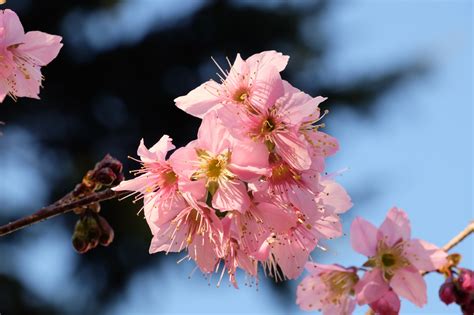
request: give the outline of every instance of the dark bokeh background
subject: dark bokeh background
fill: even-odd
[[[171,135],[177,146],[182,146],[195,137],[199,121],[176,108],[173,100],[214,75],[217,69],[209,57],[213,56],[222,64],[226,64],[225,55],[232,59],[238,51],[245,57],[264,50],[275,49],[291,56],[291,61],[283,76],[298,87],[313,95],[329,96],[328,107],[348,108],[365,119],[372,116],[378,100],[393,88],[407,82],[414,75],[425,76],[431,65],[420,58],[413,57],[373,71],[356,79],[326,80],[331,74],[325,72],[328,32],[323,31],[320,22],[336,2],[322,1],[162,1],[75,1],[11,1],[4,5],[18,12],[26,30],[39,30],[63,36],[64,47],[57,59],[44,69],[45,81],[40,100],[19,99],[16,103],[9,99],[0,105],[0,120],[5,122],[0,153],[6,155],[2,161],[8,167],[0,168],[0,188],[11,185],[8,199],[0,190],[0,211],[0,222],[7,222],[55,200],[73,188],[87,169],[108,152],[123,161],[126,170],[137,169],[137,164],[126,157],[134,154],[140,138],[144,138],[147,145],[151,145],[165,133]],[[115,229],[116,239],[110,247],[97,249],[84,255],[68,254],[63,261],[52,262],[51,267],[68,265],[71,277],[56,290],[65,290],[68,304],[45,298],[29,287],[18,271],[10,252],[28,256],[27,248],[45,248],[57,246],[55,240],[69,238],[76,219],[72,213],[1,239],[0,266],[0,314],[63,314],[68,313],[101,314],[126,292],[130,279],[138,272],[146,268],[159,268],[163,263],[162,255],[148,255],[149,232],[144,221],[136,216],[138,208],[128,201],[103,203],[103,214]],[[287,304],[293,304],[294,294],[287,284],[272,285],[275,298]],[[47,286],[49,275],[36,275],[37,280]],[[50,243],[30,244],[46,236]],[[31,179],[26,182],[10,181],[21,177]]]

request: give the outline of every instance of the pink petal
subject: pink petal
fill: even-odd
[[[359,281],[354,288],[356,293],[356,297],[359,305],[371,303],[379,299],[389,290],[389,286],[382,276],[382,272],[378,267],[369,271],[365,272],[364,276]]]
[[[283,131],[275,134],[273,138],[275,143],[275,152],[283,158],[289,165],[298,170],[308,170],[311,165],[311,160],[308,149],[305,142],[302,140],[296,132],[288,131]]]
[[[199,118],[203,118],[206,113],[210,110],[218,107],[219,101],[218,93],[221,87],[218,83],[212,80],[209,80],[193,90],[188,93],[187,95],[179,97],[174,100],[177,107],[189,114]]]
[[[390,285],[397,294],[409,300],[419,307],[421,307],[427,303],[427,289],[426,284],[422,276],[416,268],[410,267],[406,267],[408,268],[403,268],[397,271],[391,280]]]
[[[382,224],[379,229],[378,238],[383,239],[385,243],[389,246],[393,246],[397,242],[401,240],[409,240],[411,232],[410,222],[406,213],[401,209],[393,207],[388,213],[386,218]]]
[[[323,272],[330,271],[338,271],[347,272],[348,270],[338,265],[333,264],[329,265],[316,263],[312,262],[307,262],[305,265],[305,269],[312,274],[319,274]]]
[[[376,301],[372,303],[370,303],[370,308],[375,311],[376,314],[391,315],[398,315],[400,310],[401,303],[399,298],[397,294],[393,293],[395,292],[391,290],[388,290],[382,297]]]
[[[195,260],[200,270],[204,273],[210,273],[214,272],[216,265],[219,260],[214,249],[215,245],[211,241],[206,235],[204,236],[200,234],[195,234],[192,242],[188,247],[188,253],[191,258]]]
[[[317,244],[308,239],[298,238],[294,233],[287,235],[280,235],[270,246],[272,247],[271,251],[286,278],[290,279],[294,279],[300,276],[308,259],[310,253]]]
[[[446,262],[447,253],[440,249],[436,246],[432,244],[422,240],[414,239],[407,242],[408,243],[404,246],[405,256],[410,260],[411,264],[421,271],[432,271],[441,268]]]
[[[167,152],[168,152],[176,148],[172,143],[172,138],[171,138],[167,135],[163,135],[158,142],[149,149],[149,153],[150,152],[156,155],[156,160],[164,160],[166,156]]]
[[[332,215],[330,216],[326,216],[319,219],[313,223],[313,229],[315,230],[316,234],[319,238],[331,239],[339,237],[343,235],[342,226],[339,217],[336,215]]]
[[[318,97],[314,98],[307,94],[291,86],[287,81],[283,81],[283,84],[285,92],[284,96],[277,100],[277,103],[281,103],[282,105],[280,112],[286,122],[299,128],[300,124],[310,119],[315,112],[319,112],[318,105],[327,98],[322,97]],[[317,117],[312,118],[317,121],[318,117]]]
[[[284,211],[283,209],[271,203],[265,202],[260,202],[257,207],[253,210],[258,217],[266,225],[271,228],[271,232],[279,233],[283,233],[288,231],[292,227],[296,225],[296,217],[293,215]]]
[[[302,282],[298,285],[297,290],[297,295],[296,304],[298,304],[300,308],[307,311],[316,310],[320,309],[324,307],[324,303],[323,302],[327,294],[327,290],[325,285],[319,276],[315,275],[311,275],[304,278]]]
[[[146,174],[141,175],[132,179],[123,181],[118,185],[112,188],[112,190],[117,191],[131,191],[144,193],[146,191],[151,189],[150,183],[151,184],[155,183],[154,182],[153,177],[150,173],[146,173]]]
[[[357,217],[353,222],[351,226],[350,235],[351,239],[351,243],[354,250],[368,257],[372,257],[376,254],[377,240],[377,231],[376,227],[369,222],[359,217]]]
[[[355,308],[356,304],[355,300],[351,298],[348,296],[344,297],[346,298],[342,298],[340,302],[336,304],[327,304],[324,308],[323,306],[322,313],[324,315],[336,315],[334,314],[348,315],[352,314]]]
[[[246,211],[250,205],[250,199],[247,192],[246,188],[243,182],[236,180],[223,180],[219,182],[219,187],[213,197],[212,203],[214,207],[222,211],[229,211],[236,210],[240,212]]]
[[[24,30],[22,25],[16,13],[10,9],[2,10],[0,17],[0,21],[4,28],[4,40],[3,44],[6,46],[14,45],[23,42]]]
[[[272,66],[276,68],[280,72],[284,70],[289,60],[289,56],[283,54],[272,50],[270,51],[266,51],[253,55],[246,59],[246,62],[249,66],[252,72],[266,66]]]
[[[23,64],[24,70],[21,72],[19,68],[15,68],[13,72],[13,77],[14,79],[12,83],[10,83],[10,91],[15,95],[19,97],[27,97],[32,98],[39,99],[40,88],[42,80],[42,76],[40,71],[40,67],[27,62]]]
[[[279,72],[273,67],[264,67],[259,70],[255,79],[252,83],[252,92],[249,100],[253,106],[257,108],[262,113],[266,112],[269,107],[273,106],[276,102],[284,93],[283,83],[280,76]]]
[[[312,158],[325,157],[331,156],[336,153],[339,149],[339,144],[337,139],[323,132],[315,130],[305,132],[307,142],[309,142],[311,150],[311,154]]]
[[[269,152],[263,143],[259,143],[252,141],[235,141],[233,147],[231,158],[231,164],[227,167],[241,179],[245,181],[255,180],[264,175],[268,175],[270,171],[268,161]]]
[[[223,153],[223,150],[230,149],[231,145],[231,137],[228,131],[222,124],[217,115],[216,111],[211,111],[204,117],[198,131],[198,148],[207,150],[214,154],[218,154]]]
[[[320,194],[322,200],[325,205],[329,205],[334,209],[337,214],[343,213],[350,209],[353,205],[350,197],[342,186],[335,181],[326,179],[320,183],[324,186],[324,190]]]
[[[196,152],[196,142],[195,141],[188,143],[187,147],[182,147],[173,152],[173,153],[168,160],[174,171],[178,174],[189,180],[191,176],[196,170],[196,168],[199,164],[198,158]]]
[[[61,43],[62,37],[41,32],[37,31],[31,31],[26,33],[24,37],[23,44],[17,47],[17,51],[31,59],[37,64],[41,66],[45,66],[46,65],[56,58],[63,44]]]

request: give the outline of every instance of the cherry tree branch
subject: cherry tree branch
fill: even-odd
[[[443,250],[447,252],[453,248],[461,242],[467,237],[471,234],[474,233],[474,220],[470,222],[466,228],[453,238],[446,244],[442,247]]]
[[[30,215],[9,223],[0,227],[0,236],[3,236],[45,220],[71,211],[74,209],[84,207],[88,205],[107,200],[125,196],[128,192],[124,191],[120,192],[113,191],[112,189],[106,189],[99,192],[95,192],[82,198],[80,198],[70,202],[62,202],[68,195],[53,204],[43,208]]]

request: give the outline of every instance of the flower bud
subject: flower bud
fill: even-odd
[[[467,292],[471,292],[474,291],[474,278],[473,280],[474,273],[472,270],[466,269],[461,269],[461,271],[459,275],[458,280],[460,287],[460,289]]]
[[[107,154],[100,162],[96,164],[95,168],[98,169],[105,168],[109,168],[117,175],[121,173],[122,173],[123,167],[122,163],[118,160]]]
[[[114,238],[114,231],[110,225],[106,220],[106,219],[101,216],[98,216],[98,222],[100,226],[101,230],[101,235],[99,239],[100,244],[103,246],[107,246],[111,244]]]
[[[456,300],[456,297],[455,286],[452,280],[453,279],[447,279],[441,286],[439,290],[439,296],[441,300],[442,301],[446,304],[448,305],[452,303]]]
[[[117,176],[115,172],[110,168],[109,167],[105,167],[94,171],[94,172],[91,177],[93,181],[102,185],[108,186],[110,185],[116,180]]]

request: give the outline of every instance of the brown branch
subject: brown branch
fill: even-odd
[[[88,205],[106,200],[123,197],[128,193],[127,191],[117,192],[110,189],[106,189],[102,191],[93,193],[84,197],[68,203],[61,202],[66,198],[62,198],[60,201],[56,202],[49,206],[45,207],[30,215],[19,219],[15,221],[2,226],[0,226],[0,236],[6,235],[18,230],[61,214],[63,214],[73,210],[73,209],[83,207]]]
[[[465,239],[468,236],[473,233],[474,233],[474,221],[471,221],[466,228],[457,235],[441,248],[446,252],[450,250]]]

